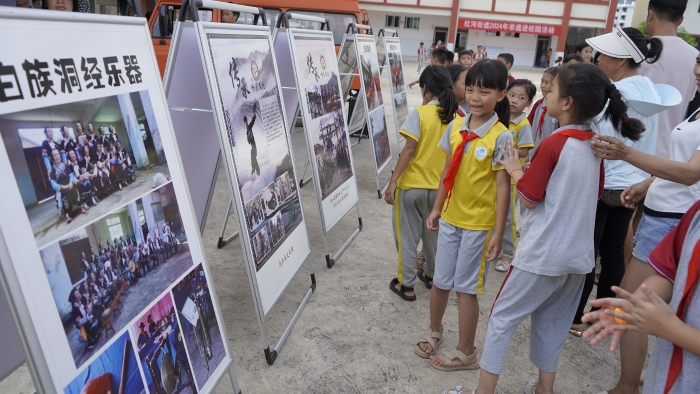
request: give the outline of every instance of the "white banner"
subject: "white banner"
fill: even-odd
[[[209,83],[215,97],[215,112],[221,124],[227,127],[220,129],[224,143],[224,155],[234,191],[241,201],[236,211],[245,218],[245,228],[240,232],[250,255],[264,314],[269,311],[310,253],[307,231],[303,216],[299,192],[283,110],[276,65],[271,47],[269,27],[224,29],[214,24],[200,24],[198,32],[210,78]]]
[[[185,184],[148,28],[144,19],[30,10],[1,7],[0,12],[0,116],[0,182],[3,186],[0,227],[11,261],[2,261],[3,269],[13,268],[22,292],[12,296],[24,298],[42,353],[28,356],[44,358],[50,376],[37,376],[42,386],[67,394],[85,392],[153,392],[161,377],[152,377],[147,364],[160,369],[153,361],[165,345],[155,339],[168,337],[167,345],[178,350],[182,368],[173,372],[183,385],[190,385],[192,392],[209,392],[231,361],[224,338],[223,323],[205,264],[199,231]],[[206,327],[196,331],[178,314],[189,296],[205,313]]]
[[[349,138],[338,72],[338,67],[335,61],[335,48],[332,32],[299,32],[292,30],[291,35],[296,74],[297,86],[302,97],[302,112],[308,134],[306,138],[313,156],[314,180],[320,193],[322,212],[326,231],[330,230],[333,226],[358,200],[357,186],[354,171],[353,159],[349,144]]]

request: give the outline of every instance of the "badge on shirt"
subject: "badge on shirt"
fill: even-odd
[[[485,158],[486,158],[488,152],[485,146],[477,146],[475,150],[475,155],[477,159],[482,160]]]

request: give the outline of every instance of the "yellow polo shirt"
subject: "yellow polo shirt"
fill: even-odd
[[[520,116],[510,121],[510,127],[509,127],[515,148],[534,148],[534,141],[531,126],[526,114],[523,112]],[[525,158],[520,158],[521,165],[525,163]],[[511,179],[511,184],[514,184],[514,180]]]
[[[417,142],[417,147],[410,161],[397,182],[397,187],[403,190],[418,189],[437,190],[445,164],[444,154],[437,144],[448,126],[441,122],[438,112],[439,107],[436,99],[425,105],[417,107],[410,113],[399,132],[406,138],[411,138]]]
[[[502,160],[503,156],[499,149],[499,145],[505,146],[512,143],[512,137],[509,131],[498,119],[495,112],[492,117],[479,128],[470,132],[476,133],[480,137],[467,143],[464,149],[463,155],[449,202],[446,201],[441,217],[446,222],[452,225],[463,229],[479,231],[492,230],[496,224],[496,200],[497,194],[496,171],[504,170],[503,166],[495,161],[497,157]],[[464,118],[456,118],[448,127],[440,141],[439,146],[450,157],[454,154],[462,139],[460,130],[466,130],[471,114]]]

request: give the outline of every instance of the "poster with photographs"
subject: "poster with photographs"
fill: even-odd
[[[241,30],[221,28],[208,28],[201,31],[205,44],[205,61],[213,79],[215,110],[224,129],[220,130],[230,183],[241,204],[237,211],[242,215],[243,239],[249,250],[264,310],[268,311],[310,253],[306,227],[303,220],[302,209],[285,121],[276,67],[267,28]]]
[[[388,62],[389,71],[389,75],[391,83],[391,92],[393,100],[393,106],[396,118],[397,127],[402,126],[408,115],[408,105],[405,92],[406,88],[404,77],[404,71],[399,37],[385,37],[385,45]]]
[[[143,24],[117,24],[113,18],[96,15],[66,15],[56,11],[53,20],[32,20],[33,14],[13,9],[11,14],[0,8],[0,39],[5,45],[0,55],[0,179],[4,186],[0,217],[0,229],[11,260],[0,262],[3,274],[13,272],[21,291],[12,295],[25,300],[31,321],[22,322],[34,327],[42,352],[28,356],[47,365],[49,376],[38,376],[43,386],[64,393],[107,392],[152,393],[158,384],[172,384],[164,376],[150,375],[142,359],[136,328],[149,314],[159,332],[149,331],[151,342],[160,341],[179,327],[169,322],[162,299],[170,298],[174,287],[205,260],[202,245],[177,156],[172,127],[148,31]],[[181,361],[191,357],[186,351],[166,362],[154,356],[162,374],[164,363],[184,371],[190,366]],[[226,348],[224,358],[211,373],[222,376],[231,360]],[[181,373],[173,384],[187,384],[186,372]],[[192,386],[192,392],[207,391],[212,386]],[[50,35],[37,35],[36,31],[51,31]]]
[[[297,84],[302,96],[302,111],[310,151],[314,156],[313,165],[316,185],[319,192],[325,230],[330,230],[333,226],[358,200],[357,188],[346,120],[340,92],[340,82],[338,78],[338,64],[334,61],[335,49],[332,33],[319,31],[314,33],[297,31],[292,31],[291,47],[294,58]]]

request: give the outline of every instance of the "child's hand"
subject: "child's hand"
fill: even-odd
[[[608,309],[604,310],[606,314],[616,318],[625,320],[627,323],[614,328],[615,331],[623,331],[632,330],[659,337],[663,337],[670,323],[678,319],[676,315],[669,305],[654,292],[648,288],[647,284],[642,284],[640,288],[643,294],[647,297],[648,301],[640,298],[618,287],[612,287],[612,290],[617,293],[619,298],[598,300],[596,301],[606,301],[599,304],[608,304],[612,307],[622,309],[625,313]],[[591,301],[592,306],[594,301]]]
[[[396,183],[392,181],[390,181],[384,194],[384,199],[386,203],[390,205],[394,205],[395,201],[394,197],[396,188]]]
[[[441,212],[440,211],[432,210],[426,222],[427,227],[429,231],[437,231],[439,227],[439,220],[441,216]]]
[[[583,338],[589,338],[594,337],[590,341],[590,345],[596,345],[608,336],[612,334],[612,338],[609,350],[612,352],[616,350],[624,331],[614,331],[613,328],[619,325],[615,320],[613,316],[605,313],[606,309],[605,308],[590,312],[585,314],[582,318],[582,322],[593,324],[582,334]],[[591,303],[607,300],[615,300],[610,298],[591,301]]]
[[[500,255],[502,248],[503,236],[492,236],[489,245],[487,255],[487,261],[491,261],[496,259]]]
[[[506,170],[509,174],[516,169],[522,169],[522,168],[517,151],[511,143],[505,149],[502,145],[498,145],[504,157],[502,160],[497,158],[496,161],[500,164],[504,165]]]
[[[417,84],[418,84],[419,81],[415,81],[410,83],[409,82],[408,88],[411,89],[412,89],[413,86]]]
[[[634,209],[637,203],[646,196],[650,183],[643,181],[632,185],[628,187],[622,192],[620,196],[621,202],[625,208]]]

